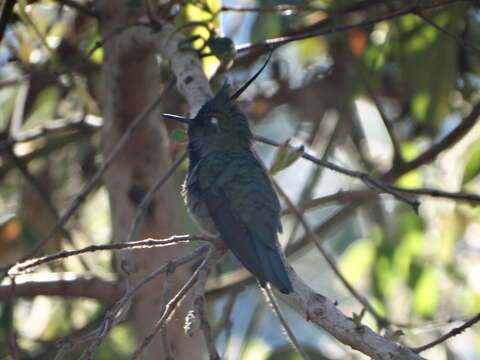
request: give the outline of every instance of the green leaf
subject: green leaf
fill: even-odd
[[[362,239],[352,243],[342,256],[340,264],[340,269],[350,283],[358,284],[361,279],[365,277],[368,270],[369,270],[374,258],[376,250],[376,244],[371,239]]]
[[[171,133],[171,137],[175,142],[180,143],[184,143],[188,141],[188,136],[186,131],[182,129],[174,129]]]
[[[465,167],[462,181],[462,185],[464,185],[477,176],[480,172],[480,140],[472,144],[467,152],[466,159],[467,159]]]
[[[277,148],[277,152],[270,168],[271,173],[275,174],[280,171],[283,170],[291,165],[299,158],[303,155],[304,149],[303,145],[297,147],[293,147],[289,144],[289,140],[288,140]]]
[[[414,295],[413,306],[415,311],[419,314],[427,318],[431,318],[435,313],[437,309],[439,302],[439,278],[438,273],[435,269],[429,268],[425,268],[421,274],[416,287],[415,286]]]
[[[209,39],[206,43],[210,49],[212,55],[216,56],[224,66],[229,67],[235,57],[236,53],[235,44],[230,38],[226,37],[214,37]]]

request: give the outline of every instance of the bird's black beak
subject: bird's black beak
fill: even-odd
[[[187,124],[187,125],[191,123],[192,119],[183,117],[181,116],[170,114],[162,114],[163,117],[179,121]]]

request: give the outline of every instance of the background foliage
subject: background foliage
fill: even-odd
[[[418,347],[480,312],[480,216],[478,200],[470,200],[466,193],[478,194],[480,187],[480,126],[475,122],[451,143],[439,149],[428,161],[415,161],[462,124],[479,105],[480,7],[471,1],[420,1],[417,8],[402,1],[293,1],[283,8],[276,0],[247,3],[198,0],[171,7],[177,25],[191,40],[184,45],[202,51],[205,69],[216,89],[227,79],[237,87],[257,69],[267,50],[264,40],[284,36],[294,37],[275,52],[268,68],[243,96],[241,105],[250,118],[254,133],[305,147],[306,151],[347,168],[359,170],[406,189],[424,189],[418,214],[408,204],[365,187],[363,183],[297,158],[286,161],[280,150],[257,143],[256,149],[268,166],[277,168],[275,178],[334,256],[346,279],[370,302],[378,317],[367,312],[361,321],[380,329],[388,324],[390,331],[403,330],[400,341]],[[0,264],[13,263],[53,226],[59,213],[98,169],[102,110],[102,49],[88,53],[100,39],[92,4],[80,1],[18,0],[0,46],[0,223]],[[233,280],[240,270],[236,260],[229,254],[211,276],[209,309],[219,351],[229,359],[297,359],[253,280],[231,281],[221,288],[215,287],[215,276]],[[16,334],[21,359],[52,359],[55,341],[70,334],[77,334],[98,322],[108,305],[91,299],[38,296],[0,304],[0,359],[8,358],[11,334]],[[320,292],[336,300],[344,313],[360,314],[363,307],[331,272],[294,215],[285,211],[281,240],[291,263],[303,279]],[[43,253],[110,242],[109,208],[104,188],[99,184],[69,223],[67,232],[59,233],[43,248]],[[286,318],[299,340],[315,358],[335,359],[362,358],[310,325],[285,306]],[[480,332],[476,327],[428,351],[423,356],[434,359],[480,359]],[[111,254],[99,253],[43,267],[42,273],[89,271],[108,278],[113,272]],[[98,359],[127,359],[134,346],[127,323],[115,328],[96,355]],[[176,209],[179,233],[196,231],[178,195]],[[172,92],[164,106],[165,112],[187,114],[184,99]],[[185,147],[178,125],[169,123],[172,157]],[[179,190],[187,167],[185,163],[174,176]],[[333,34],[296,40],[296,36],[317,31]],[[145,6],[140,1],[125,1],[125,7]],[[461,194],[440,196],[433,189]],[[364,24],[339,32],[347,24]],[[372,22],[388,13],[396,16]],[[167,7],[177,2],[160,4]]]

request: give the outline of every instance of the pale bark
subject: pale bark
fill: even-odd
[[[103,111],[104,125],[102,131],[103,155],[107,155],[133,119],[159,94],[161,81],[159,77],[160,71],[155,55],[155,50],[144,37],[152,34],[151,30],[143,29],[135,40],[129,37],[129,31],[121,32],[109,38],[104,45],[104,61],[103,68],[104,76]],[[168,147],[168,137],[162,121],[160,109],[156,108],[138,127],[104,176],[104,182],[109,194],[114,242],[125,241],[130,226],[142,198],[158,177],[167,170],[170,163]],[[140,225],[134,240],[150,237],[160,238],[173,234],[175,230],[172,198],[171,194],[175,191],[170,181],[154,197]],[[138,340],[142,341],[150,332],[154,323],[161,316],[162,291],[163,276],[143,287],[136,296],[130,312],[130,320]],[[183,331],[184,318],[191,305],[191,300],[187,298],[176,312],[168,324],[168,336],[172,354],[175,359],[199,359],[204,351],[200,336],[187,337]],[[161,264],[178,255],[182,251],[180,247],[169,247],[160,249],[150,249],[128,252],[122,260],[130,273],[130,282],[136,283]],[[143,15],[142,9],[126,8],[124,0],[106,0],[97,2],[101,14],[100,27],[103,36],[107,37],[119,28],[136,21]],[[166,354],[161,336],[157,336],[144,353],[144,359],[164,359]],[[189,275],[187,268],[176,269],[174,291],[179,288]],[[131,28],[136,33],[141,28]]]

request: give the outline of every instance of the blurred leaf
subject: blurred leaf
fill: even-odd
[[[430,25],[412,13],[393,22],[392,53],[399,66],[399,80],[403,82],[405,89],[411,95],[411,104],[415,117],[421,122],[434,134],[436,134],[444,117],[449,112],[449,96],[456,85],[456,81],[458,68],[456,50],[459,45],[455,40],[440,33]],[[430,19],[446,30],[457,33],[462,23],[457,20],[466,17],[466,7],[460,5],[438,12],[434,15],[429,14]]]
[[[60,90],[55,86],[49,86],[40,92],[35,99],[31,112],[27,119],[25,122],[24,130],[25,129],[31,128],[42,124],[52,119],[54,116],[55,111],[60,94]]]
[[[471,145],[468,150],[465,156],[466,160],[466,164],[464,170],[462,181],[462,185],[464,185],[477,176],[480,172],[480,139]]]
[[[424,236],[423,232],[415,229],[409,231],[405,229],[405,234],[402,238],[400,243],[397,248],[394,255],[394,264],[396,269],[403,277],[406,280],[410,283],[409,286],[412,287],[416,284],[416,279],[412,284],[411,273],[417,270],[411,267],[415,265],[415,258],[421,255],[422,253],[424,241]]]
[[[136,345],[135,341],[135,337],[130,327],[126,325],[118,325],[111,331],[105,340],[99,348],[96,353],[95,360],[109,360],[113,359],[118,360],[129,359],[130,355],[134,350]]]
[[[354,242],[349,246],[341,257],[341,261],[339,265],[342,272],[350,283],[354,284],[359,284],[360,279],[364,277],[370,268],[374,259],[377,245],[371,239],[362,239]]]
[[[125,0],[125,4],[127,7],[136,8],[140,8],[142,3],[142,0]]]
[[[180,143],[184,143],[188,141],[188,137],[187,132],[183,129],[177,129],[179,128],[175,129],[171,132],[171,137],[175,142]]]
[[[430,94],[426,92],[420,92],[415,95],[415,96],[412,101],[412,106],[413,114],[420,119],[423,119],[426,115],[430,104],[431,98]]]
[[[242,360],[254,360],[265,359],[270,351],[270,347],[264,342],[257,338],[255,338],[247,343],[243,352]]]
[[[416,312],[426,318],[431,318],[435,313],[437,309],[439,301],[439,278],[437,270],[427,266],[422,272],[414,291],[413,307]]]
[[[291,165],[303,155],[304,149],[303,145],[297,147],[293,147],[289,144],[289,140],[288,140],[282,144],[278,147],[276,152],[275,157],[270,168],[270,173],[275,174],[282,170],[283,170]]]
[[[214,37],[207,40],[207,45],[210,49],[212,54],[213,55],[218,58],[222,65],[229,68],[233,62],[236,54],[235,44],[230,38],[226,37]]]
[[[419,170],[413,170],[400,177],[396,182],[396,185],[401,187],[408,188],[417,188],[422,186],[423,180],[423,176]],[[405,161],[410,161],[416,158],[420,153],[417,146],[411,142],[404,142],[401,146],[401,152],[403,157]]]
[[[19,86],[12,86],[8,87],[0,88],[0,132],[6,130],[8,124],[9,124],[10,120],[15,104],[16,97],[18,90]]]
[[[378,46],[369,46],[365,51],[364,57],[364,61],[366,66],[369,70],[377,70],[383,67],[385,63],[385,54],[382,47]]]
[[[195,48],[199,49],[206,45],[210,39],[220,32],[220,24],[218,14],[221,5],[219,1],[215,0],[202,0],[200,1],[191,2],[184,5],[176,18],[176,24],[182,27],[187,37],[196,36],[198,40],[194,41],[192,44]],[[215,57],[210,56],[202,58],[202,63],[205,74],[209,78],[213,76],[220,65],[220,61]],[[206,54],[213,53],[212,49],[207,45],[202,52]],[[197,23],[202,22],[206,26],[184,26],[190,23]]]
[[[253,42],[262,41],[269,37],[277,35],[281,33],[281,18],[278,14],[270,13],[259,13],[253,25],[250,37],[250,41]]]

